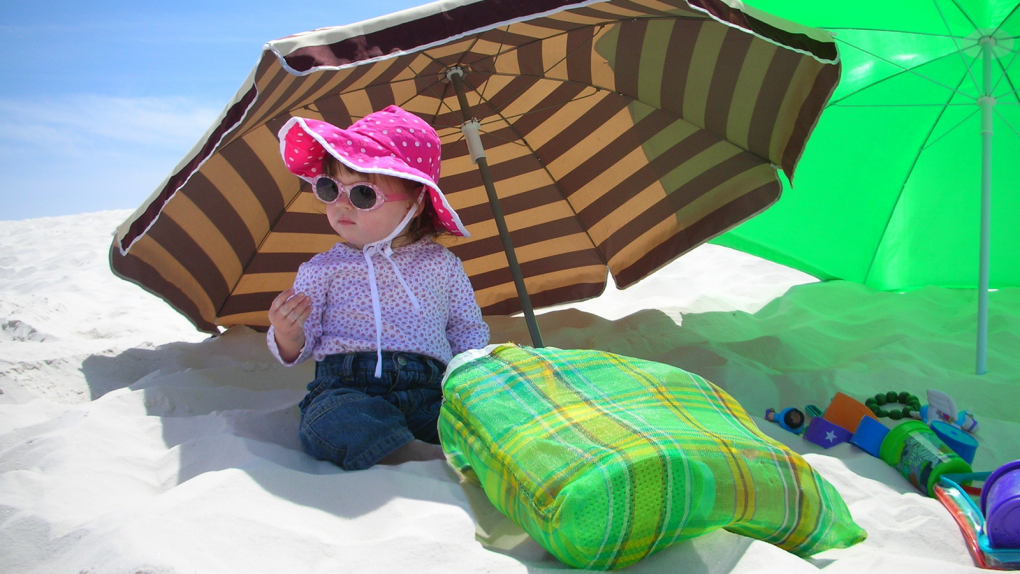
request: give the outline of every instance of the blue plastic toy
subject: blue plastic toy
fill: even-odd
[[[778,424],[787,431],[800,435],[804,430],[805,417],[803,412],[798,409],[793,407],[789,407],[777,413],[775,410],[770,408],[766,410],[765,419]]]

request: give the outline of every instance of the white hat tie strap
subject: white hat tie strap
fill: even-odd
[[[367,244],[363,248],[363,256],[367,264],[376,332],[377,363],[374,374],[375,378],[380,378],[382,374],[382,361],[381,338],[382,327],[381,308],[372,255],[379,253],[389,261],[399,281],[416,309],[420,309],[420,303],[401,274],[396,263],[392,258],[392,241],[403,231],[415,214],[424,196],[425,190],[423,189],[414,206],[409,210],[400,223],[387,237],[379,241]]]

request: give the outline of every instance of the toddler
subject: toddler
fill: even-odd
[[[447,364],[456,353],[488,344],[489,333],[460,260],[432,239],[442,231],[465,237],[469,234],[437,185],[440,171],[440,142],[434,129],[420,118],[394,105],[360,119],[346,130],[321,121],[292,117],[280,131],[281,153],[288,169],[309,183],[315,196],[326,205],[326,218],[343,241],[300,266],[293,287],[279,294],[269,309],[268,348],[288,367],[312,357],[316,360],[315,378],[301,404],[300,438],[304,449],[315,458],[330,461],[349,471],[368,468],[375,464],[444,458],[438,439],[437,419],[442,399],[441,382]]]

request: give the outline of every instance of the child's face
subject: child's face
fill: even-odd
[[[361,211],[352,206],[347,194],[342,194],[335,202],[327,204],[326,213],[331,226],[343,239],[346,243],[355,248],[360,249],[366,245],[383,239],[389,235],[402,220],[410,209],[414,208],[415,199],[411,197],[402,181],[394,177],[382,175],[372,175],[370,181],[378,187],[386,197],[385,204],[371,211]],[[353,173],[345,169],[341,169],[336,173],[332,174],[339,182],[345,185],[366,181],[366,176]]]

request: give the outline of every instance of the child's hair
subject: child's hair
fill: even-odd
[[[421,213],[409,222],[404,234],[408,237],[410,243],[416,242],[424,238],[435,238],[444,234],[451,234],[438,221],[432,202],[426,197],[422,202],[423,209]],[[345,172],[364,178],[367,182],[378,176],[374,174],[368,174],[354,170],[342,163],[328,152],[323,159],[322,173],[338,176]],[[406,191],[412,198],[416,199],[420,193],[423,185],[408,179],[391,176],[400,181]]]

